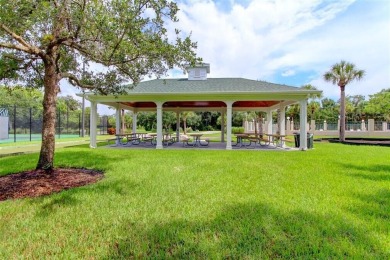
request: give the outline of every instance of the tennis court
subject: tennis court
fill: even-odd
[[[42,135],[40,134],[9,134],[7,139],[0,139],[0,144],[10,143],[17,142],[39,141],[41,141],[42,137]],[[57,134],[55,135],[56,139],[62,139],[79,137],[79,135],[77,134]]]

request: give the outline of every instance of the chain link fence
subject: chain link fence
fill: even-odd
[[[0,118],[0,143],[4,143],[26,141],[34,141],[42,139],[42,128],[43,124],[42,115],[42,108],[26,107],[15,106],[11,107],[3,106],[0,105],[0,109],[1,113]],[[57,109],[56,116],[55,134],[57,139],[80,137],[85,136],[89,136],[90,132],[90,116],[88,112],[85,113],[84,128],[84,135],[82,132],[82,114],[81,110],[72,111],[68,109],[65,111]],[[98,118],[98,127],[97,125],[98,134],[107,134],[107,129],[111,127],[107,116],[102,116]]]

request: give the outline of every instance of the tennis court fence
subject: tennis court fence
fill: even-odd
[[[43,123],[42,108],[13,106],[14,107],[0,106],[0,143],[41,140],[42,127]],[[57,108],[56,115],[56,123],[55,130],[56,138],[64,138],[90,136],[90,118],[88,109],[85,113],[83,121],[82,111],[78,110],[72,111],[68,109],[64,111]],[[99,116],[97,129],[99,134],[107,134],[107,129],[111,127],[109,123],[108,116]]]

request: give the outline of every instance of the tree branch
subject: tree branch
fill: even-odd
[[[4,48],[16,50],[24,52],[31,54],[36,54],[32,52],[28,48],[22,45],[13,44],[9,43],[4,43],[0,42],[0,48],[2,47]]]
[[[69,80],[71,84],[79,86],[80,88],[87,89],[94,89],[94,87],[95,86],[91,85],[82,84],[78,78],[74,75],[70,73],[61,73],[60,76],[61,78],[65,78],[69,79]]]
[[[45,81],[44,80],[44,77],[42,76],[41,71],[37,68],[38,67],[33,64],[35,63],[32,63],[31,66],[35,72],[36,72],[39,77],[41,82]]]
[[[15,33],[6,26],[4,24],[0,23],[0,28],[8,34],[14,39],[22,45],[17,45],[5,43],[0,43],[0,47],[14,49],[26,52],[31,54],[35,54],[41,56],[43,56],[43,54],[40,49],[27,43],[23,38]]]

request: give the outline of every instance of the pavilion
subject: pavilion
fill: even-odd
[[[97,104],[103,104],[116,108],[116,130],[118,135],[120,130],[120,113],[121,109],[133,111],[133,129],[136,129],[137,119],[137,113],[141,111],[157,111],[157,142],[156,149],[163,149],[163,138],[162,115],[163,111],[175,111],[177,115],[178,130],[180,121],[179,114],[183,111],[216,111],[221,113],[222,117],[226,116],[227,128],[227,134],[226,149],[232,149],[231,135],[233,111],[262,111],[267,113],[265,133],[272,133],[272,111],[280,110],[280,134],[285,134],[285,110],[288,105],[299,103],[300,107],[300,121],[300,150],[307,150],[306,134],[308,130],[307,123],[307,99],[310,94],[316,94],[322,91],[308,90],[290,86],[240,78],[207,78],[207,74],[210,73],[210,64],[203,63],[187,68],[188,78],[172,79],[158,79],[141,82],[135,86],[130,85],[125,94],[119,96],[109,95],[98,95],[91,93],[86,93],[85,98],[91,102],[90,126],[90,148],[96,148],[96,127],[97,123]],[[224,126],[221,128],[221,140],[224,141]],[[177,130],[177,139],[179,134]]]

